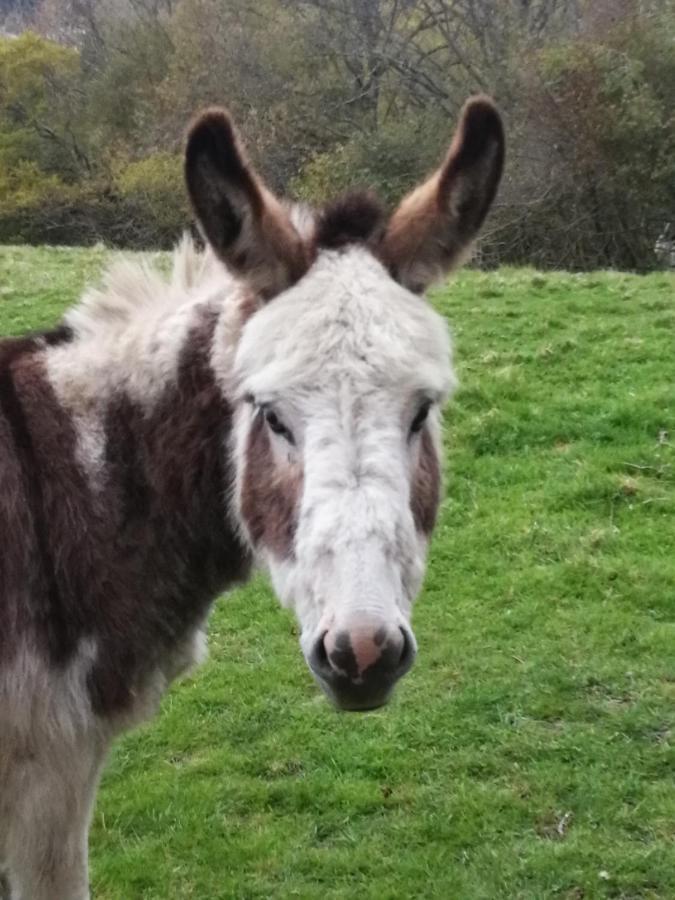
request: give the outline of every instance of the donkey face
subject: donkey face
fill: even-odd
[[[427,540],[434,522],[439,493],[438,413],[453,383],[447,334],[443,321],[423,301],[398,286],[366,250],[354,248],[343,253],[323,252],[306,277],[254,316],[244,330],[235,365],[244,398],[237,420],[237,498],[241,520],[252,543],[264,558],[281,600],[293,606],[302,626],[302,647],[314,673],[342,706],[380,705],[394,682],[411,665],[416,647],[409,624],[411,603],[420,586]]]
[[[235,357],[236,411],[234,437],[236,510],[244,535],[269,572],[280,600],[294,609],[302,629],[301,646],[313,674],[338,707],[363,710],[385,704],[397,679],[410,668],[417,650],[410,624],[411,606],[422,582],[427,544],[433,528],[440,496],[440,411],[454,384],[449,340],[444,322],[419,295],[429,281],[452,266],[477,233],[496,191],[503,163],[503,135],[499,117],[489,100],[478,98],[466,106],[459,129],[442,168],[404,201],[386,225],[373,198],[352,196],[319,214],[300,230],[249,168],[227,115],[215,110],[204,115],[190,131],[186,165],[188,190],[206,237],[224,262],[247,281],[262,303],[244,327]]]

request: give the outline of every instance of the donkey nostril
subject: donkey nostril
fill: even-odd
[[[415,650],[413,642],[407,630],[400,626],[399,627],[402,637],[402,645],[397,668],[399,671],[406,670],[410,667],[414,659],[415,654]]]
[[[328,632],[324,632],[324,634],[319,637],[315,647],[315,658],[318,663],[323,666],[328,666],[330,665],[325,644],[325,639]]]
[[[326,631],[317,638],[314,644],[310,657],[310,664],[313,669],[318,672],[327,673],[331,671],[332,667],[330,662],[325,644],[325,640],[327,633]]]
[[[366,689],[381,688],[385,683],[391,685],[409,670],[413,663],[416,653],[415,641],[410,631],[403,626],[385,626],[369,631],[327,630],[317,637],[308,659],[310,667],[316,675],[330,683],[350,682]]]

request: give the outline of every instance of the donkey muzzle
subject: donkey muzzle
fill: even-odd
[[[416,654],[416,644],[413,634],[406,626],[373,619],[343,623],[320,633],[313,645],[308,656],[309,666],[320,685],[338,707],[347,710],[367,710],[379,707],[386,703],[396,682],[410,669]]]

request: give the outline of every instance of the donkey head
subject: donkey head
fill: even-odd
[[[500,117],[490,100],[481,97],[468,101],[445,161],[429,179],[405,199],[387,222],[371,195],[352,195],[313,215],[285,208],[268,191],[249,165],[227,113],[209,110],[194,123],[187,143],[186,178],[192,204],[207,241],[226,266],[240,277],[259,300],[242,331],[235,358],[235,502],[240,525],[255,554],[268,569],[280,601],[294,608],[302,629],[301,648],[316,679],[340,708],[365,709],[385,704],[397,679],[411,667],[417,648],[410,624],[411,606],[422,582],[426,552],[440,499],[440,420],[442,405],[454,386],[449,337],[444,321],[420,295],[430,282],[457,264],[476,235],[494,198],[503,166],[504,140]]]

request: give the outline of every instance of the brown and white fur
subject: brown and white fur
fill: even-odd
[[[477,233],[495,194],[502,168],[504,143],[500,118],[488,99],[469,101],[448,155],[438,172],[406,199],[387,222],[371,196],[351,196],[318,213],[289,211],[266,190],[247,162],[227,114],[212,109],[196,121],[187,140],[186,177],[191,201],[210,249],[200,255],[187,240],[177,250],[170,282],[137,263],[121,263],[109,273],[101,289],[89,292],[55,332],[0,342],[0,892],[4,870],[14,900],[81,900],[88,897],[87,832],[96,786],[107,749],[115,735],[151,714],[172,679],[203,656],[205,623],[214,597],[247,577],[254,561],[268,570],[279,598],[298,614],[303,652],[318,682],[340,708],[361,709],[382,705],[416,654],[409,613],[421,582],[440,492],[440,409],[455,384],[446,324],[419,295],[431,280],[455,265]]]

